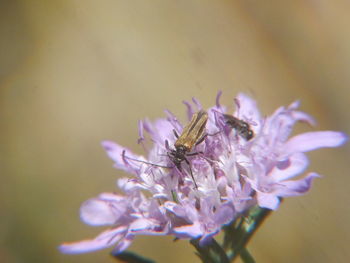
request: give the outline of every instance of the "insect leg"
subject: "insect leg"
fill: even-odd
[[[212,134],[206,134],[209,136],[215,136],[220,133],[224,131],[222,130],[220,130]]]
[[[195,185],[195,188],[198,189],[198,187],[194,178],[191,167],[190,163],[186,158],[184,159],[187,164],[188,164],[191,176]]]
[[[176,131],[177,130],[173,129],[173,132],[176,138],[179,138],[179,136]]]
[[[194,153],[189,153],[185,155],[187,156],[193,156],[201,154],[204,154],[204,152],[192,152]]]
[[[207,133],[203,135],[195,144],[195,146],[198,145],[205,140],[205,138],[209,135]]]
[[[168,140],[165,140],[165,147],[169,152],[170,148],[169,145]]]
[[[200,157],[206,160],[211,163],[216,163],[218,162],[205,156],[203,156],[204,152],[192,152],[194,153],[189,153],[185,155],[187,156],[191,156],[200,155]]]
[[[220,130],[218,131],[213,134],[209,134],[207,133],[202,136],[195,144],[195,146],[199,145],[201,143],[205,140],[207,136],[214,136],[222,132],[222,130]]]

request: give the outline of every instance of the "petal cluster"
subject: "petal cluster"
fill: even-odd
[[[169,154],[177,139],[174,132],[181,134],[183,126],[171,112],[167,111],[167,118],[154,121],[145,120],[139,122],[139,142],[146,150],[146,156],[135,154],[128,149],[110,141],[104,141],[102,144],[115,167],[129,173],[131,177],[118,179],[118,187],[124,194],[104,193],[83,203],[80,214],[83,222],[93,226],[109,226],[109,228],[94,239],[62,244],[59,249],[65,253],[83,253],[113,246],[116,252],[121,252],[129,246],[136,235],[172,235],[177,238],[199,239],[200,244],[204,244],[220,231],[223,226],[231,222],[240,214],[255,205],[274,210],[278,208],[281,198],[304,194],[310,189],[313,179],[319,176],[315,173],[308,173],[303,176],[309,162],[305,152],[324,147],[336,147],[341,145],[348,139],[342,132],[324,131],[310,132],[290,137],[294,125],[298,122],[304,122],[314,126],[315,121],[307,114],[298,110],[299,103],[295,102],[288,106],[279,108],[270,117],[262,117],[254,100],[244,94],[240,94],[235,98],[236,110],[233,114],[227,113],[225,107],[219,104],[221,92],[217,97],[215,106],[207,110],[208,116],[205,140],[186,153],[186,160],[178,168]],[[240,132],[240,127],[229,125],[225,118],[226,113],[245,123],[254,134],[253,138],[245,138]],[[185,102],[189,119],[202,107],[198,101],[193,100],[196,111],[190,103]]]

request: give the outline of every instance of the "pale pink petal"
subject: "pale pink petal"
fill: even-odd
[[[201,110],[202,108],[202,106],[200,102],[199,103],[199,99],[198,101],[195,97],[192,97],[192,100],[195,105],[196,105],[198,110]]]
[[[308,164],[309,164],[308,159],[305,154],[301,153],[296,153],[292,155],[289,158],[284,161],[277,162],[276,166],[273,169],[270,173],[268,177],[272,179],[272,181],[279,182],[295,176],[303,172],[307,168]]]
[[[196,238],[202,235],[203,234],[203,230],[202,232],[201,228],[200,224],[196,222],[197,223],[191,224],[193,225],[188,225],[174,228],[175,233],[176,233],[178,237],[178,235],[186,237]]]
[[[134,221],[130,224],[129,228],[131,232],[139,232],[143,230],[150,229],[154,226],[154,223],[150,220],[142,218],[141,218]]]
[[[128,178],[121,178],[117,180],[117,184],[119,188],[128,193],[128,192],[132,192],[137,190],[140,189],[140,184],[137,180]]]
[[[126,204],[122,204],[122,202],[110,201],[95,198],[86,201],[82,205],[80,210],[80,214],[81,220],[87,224],[95,226],[109,225],[114,224],[125,211],[126,209]]]
[[[280,182],[276,187],[276,189],[272,192],[276,195],[281,197],[285,197],[296,196],[306,193],[311,187],[314,178],[319,177],[319,175],[315,173],[309,173],[305,178],[298,180]]]
[[[134,235],[164,235],[167,228],[161,226],[160,222],[153,220],[142,218],[140,218],[131,223],[129,229],[130,233]]]
[[[173,131],[174,128],[177,132],[180,132],[182,130],[182,126],[181,124],[176,117],[171,111],[167,110],[165,110],[166,116],[167,114],[167,119],[160,119],[155,123],[157,124],[159,120],[161,122],[162,126],[165,125],[169,126],[170,129],[167,130],[172,131]],[[160,130],[158,129],[154,129],[155,133],[160,135],[163,134],[159,132]]]
[[[295,111],[291,113],[293,114],[292,115],[295,120],[299,121],[304,122],[312,126],[315,126],[316,124],[316,122],[314,118],[307,114],[303,112],[299,111]]]
[[[158,143],[158,145],[163,146],[166,139],[170,142],[175,138],[173,132],[174,127],[172,125],[168,120],[164,119],[157,119],[154,123],[153,132],[151,135],[152,140]],[[175,121],[174,124],[176,128],[176,130],[181,130],[182,128],[181,124],[177,121]]]
[[[126,200],[125,199],[125,197],[120,195],[118,195],[114,193],[111,193],[106,192],[99,194],[98,198],[102,200],[109,201],[114,201],[118,202]]]
[[[174,202],[170,201],[168,201],[164,203],[164,208],[171,212],[180,217],[182,217],[186,216],[186,212],[185,208],[179,205]]]
[[[116,246],[113,250],[112,254],[117,254],[122,252],[128,248],[131,244],[134,238],[134,236],[132,235],[126,235],[128,236],[124,238],[119,241]]]
[[[187,101],[183,101],[183,102],[187,108],[187,116],[188,120],[190,120],[195,112],[192,106],[192,104]]]
[[[258,133],[260,131],[261,127],[260,128],[261,122],[261,117],[260,112],[257,106],[256,101],[251,98],[243,93],[239,93],[237,97],[236,96],[236,100],[239,104],[240,105],[236,105],[236,110],[234,116],[238,116],[239,118],[252,123],[251,127],[254,131]]]
[[[145,140],[144,133],[144,125],[142,120],[141,119],[138,123],[138,129],[139,135],[138,144],[139,144]]]
[[[256,101],[254,100],[250,97],[243,93],[239,93],[236,97],[237,102],[238,100],[239,105],[235,105],[240,108],[236,110],[239,111],[240,115],[240,116],[244,116],[256,120],[260,119],[260,113],[257,106]]]
[[[63,253],[70,254],[74,254],[90,252],[106,248],[111,246],[117,242],[122,238],[123,234],[123,232],[127,229],[124,227],[120,227],[118,228],[105,231],[98,236],[94,239],[90,240],[85,240],[77,242],[65,243],[63,243],[60,247],[59,245],[59,250]]]
[[[135,160],[142,160],[141,156],[134,155],[131,151],[113,142],[109,141],[104,141],[103,140],[102,145],[107,152],[108,156],[115,162],[115,167],[130,173],[134,173],[134,171],[139,169],[141,165],[141,162],[135,161],[132,160],[127,158],[127,157],[131,158]],[[124,159],[123,157],[124,154]]]
[[[300,100],[297,100],[293,102],[289,105],[288,106],[287,108],[290,110],[295,110],[300,107]]]
[[[220,91],[222,90],[218,91],[216,98],[216,106],[219,110],[221,107],[220,102],[221,94],[222,96],[222,91]]]
[[[63,243],[60,247],[59,245],[59,249],[62,253],[69,254],[74,254],[91,252],[102,249],[107,248],[113,245],[115,243],[110,242],[106,242],[106,240],[83,240],[83,241],[71,243]]]
[[[275,195],[270,193],[257,192],[257,197],[259,206],[265,208],[267,208],[272,210],[276,210],[278,207],[280,202],[279,198]]]
[[[224,205],[220,207],[219,208],[215,213],[214,218],[215,222],[219,225],[221,225],[229,223],[232,219],[234,215],[234,213],[233,208],[227,205]]]
[[[327,131],[319,131],[317,132],[309,132],[297,135],[288,140],[283,150],[285,154],[291,154],[297,152],[305,152],[325,147],[337,147],[341,145],[346,142],[347,138],[345,134],[341,132]]]

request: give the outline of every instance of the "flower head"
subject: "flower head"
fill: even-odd
[[[299,103],[295,102],[288,106],[279,108],[270,117],[262,118],[254,100],[243,94],[239,94],[236,99],[236,112],[230,115],[219,101],[221,93],[218,93],[216,105],[207,111],[207,119],[204,124],[206,136],[192,140],[193,147],[184,152],[178,166],[170,153],[178,150],[174,145],[180,141],[174,134],[181,134],[184,128],[174,115],[167,110],[167,119],[159,119],[154,122],[146,120],[139,123],[139,143],[144,144],[147,132],[153,145],[146,152],[146,157],[135,154],[129,150],[111,141],[104,141],[102,144],[110,158],[114,161],[114,166],[131,174],[131,178],[120,178],[117,185],[124,194],[104,193],[83,203],[80,214],[82,220],[87,224],[96,226],[107,225],[111,227],[92,240],[87,240],[74,243],[65,243],[59,247],[63,253],[81,253],[109,247],[116,244],[115,251],[120,253],[129,246],[136,235],[172,235],[178,238],[198,238],[200,244],[205,244],[227,224],[231,222],[239,215],[254,205],[274,210],[278,208],[281,198],[304,194],[310,189],[313,179],[319,176],[315,173],[309,173],[300,179],[292,179],[304,173],[308,165],[308,160],[304,152],[324,147],[336,147],[342,145],[347,139],[344,133],[329,131],[308,132],[289,138],[293,125],[300,121],[314,125],[314,120],[307,114],[297,110]],[[189,120],[197,112],[190,103],[186,103]],[[201,110],[200,102],[193,100],[196,107]]]

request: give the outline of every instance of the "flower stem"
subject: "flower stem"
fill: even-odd
[[[197,249],[197,255],[201,258],[202,262],[207,263],[230,263],[230,262],[225,252],[220,244],[219,245],[215,239],[213,239],[209,244],[202,246],[200,245],[198,239],[194,239],[189,242]]]
[[[237,219],[230,225],[224,228],[225,233],[223,245],[227,255],[231,263],[240,255],[244,263],[250,263],[255,262],[253,258],[245,248],[250,239],[256,231],[266,217],[270,214],[271,210],[254,206],[248,211],[248,215],[244,215]]]
[[[234,220],[231,224],[224,227],[224,236],[222,246],[214,239],[208,245],[202,246],[199,243],[199,239],[194,239],[189,242],[196,248],[198,255],[204,263],[228,263],[233,262],[239,255],[244,263],[255,263],[255,260],[246,248],[246,246],[250,239],[257,230],[267,216],[270,214],[271,210],[259,207],[258,205],[251,208],[244,214]]]
[[[247,249],[248,248],[242,248],[240,255],[241,258],[244,263],[255,263],[255,260],[254,259]]]

